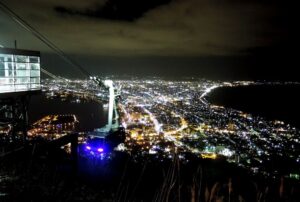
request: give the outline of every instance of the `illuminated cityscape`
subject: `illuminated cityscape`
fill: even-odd
[[[277,83],[270,83],[243,81],[239,82],[216,82],[204,80],[196,81],[171,81],[155,79],[151,80],[144,80],[134,79],[132,80],[116,80],[115,84],[122,88],[121,98],[118,104],[118,110],[120,114],[120,121],[126,132],[126,139],[124,145],[126,151],[135,155],[155,155],[161,158],[173,158],[174,154],[179,154],[180,158],[185,159],[185,154],[189,152],[195,154],[200,158],[224,158],[228,161],[250,170],[254,173],[258,172],[268,176],[276,175],[278,169],[265,166],[279,157],[290,159],[297,168],[300,164],[299,148],[300,148],[299,130],[279,120],[272,121],[236,110],[210,104],[206,98],[213,89],[220,87],[231,87],[255,85],[273,85]],[[107,93],[97,91],[94,84],[90,81],[81,80],[64,82],[53,80],[46,80],[43,85],[47,95],[58,96],[63,99],[70,94],[78,103],[85,99],[91,99],[96,97],[101,100],[106,100]]]

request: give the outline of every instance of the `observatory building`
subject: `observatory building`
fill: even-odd
[[[40,90],[40,53],[36,51],[31,51],[25,50],[4,48],[0,48],[0,93],[11,93],[29,91],[33,91]]]
[[[26,141],[28,123],[27,112],[29,100],[30,96],[41,91],[40,78],[40,52],[36,51],[22,50],[18,49],[4,48],[0,48],[0,138],[6,137]]]

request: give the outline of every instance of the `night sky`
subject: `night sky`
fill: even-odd
[[[104,75],[115,75],[160,76],[168,78],[178,78],[186,76],[213,79],[229,79],[300,80],[297,71],[299,64],[297,49],[299,40],[296,33],[299,15],[294,1],[260,0],[83,0],[0,0],[17,13],[84,67],[93,74]],[[15,39],[18,43],[18,48],[40,50],[42,55],[43,67],[49,71],[67,77],[78,77],[83,76],[80,72],[64,62],[51,50],[37,39],[14,22],[1,11],[0,16],[0,45],[13,48]]]

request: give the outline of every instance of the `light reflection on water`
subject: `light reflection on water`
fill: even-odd
[[[95,129],[95,128],[99,128],[105,125],[107,120],[107,111],[104,110],[102,105],[98,103],[91,101],[77,103],[70,100],[63,101],[58,98],[47,99],[45,95],[36,95],[31,98],[28,112],[29,118],[29,122],[32,123],[42,118],[47,115],[52,114],[75,114],[80,122],[80,131],[91,131]]]

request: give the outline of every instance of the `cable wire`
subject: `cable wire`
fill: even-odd
[[[6,5],[2,2],[0,2],[0,9],[6,14],[14,21],[21,26],[26,30],[32,34],[46,45],[62,58],[65,61],[69,64],[78,69],[79,69],[82,74],[87,77],[90,78],[90,73],[87,71],[79,64],[71,58],[62,50],[56,45],[52,42],[45,36],[32,26],[20,16],[11,9]]]

